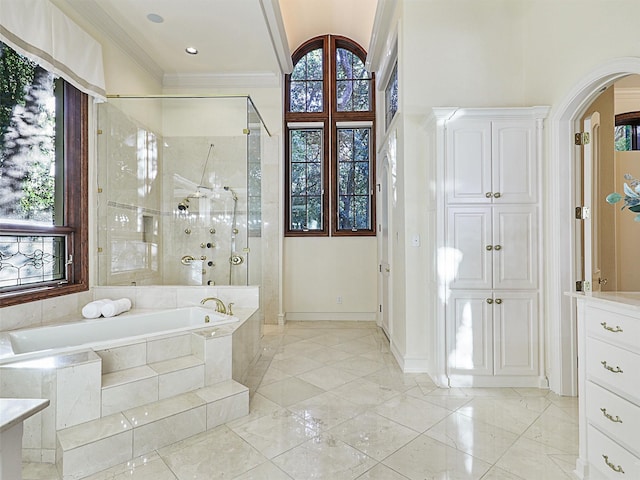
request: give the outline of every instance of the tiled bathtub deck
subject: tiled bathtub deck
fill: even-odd
[[[389,480],[448,478],[495,480],[571,480],[577,454],[577,400],[534,389],[437,389],[424,374],[402,374],[388,350],[388,343],[378,328],[369,323],[309,322],[289,324],[285,327],[266,327],[263,342],[263,356],[249,380],[252,393],[250,415],[87,478],[94,480],[160,480],[227,479],[250,480],[370,479]],[[23,469],[24,480],[53,480],[58,478],[53,465],[27,465]]]

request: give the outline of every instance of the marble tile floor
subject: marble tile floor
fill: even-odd
[[[276,480],[405,480],[450,479],[517,480],[567,480],[576,478],[572,474],[577,454],[577,399],[557,396],[544,390],[521,388],[474,389],[470,388],[437,389],[425,374],[402,374],[389,350],[388,341],[379,328],[368,322],[292,322],[283,327],[266,326],[262,343],[262,354],[248,380],[251,396],[250,415],[92,476],[89,480],[188,480],[197,479]],[[24,464],[23,480],[58,480],[54,465]]]

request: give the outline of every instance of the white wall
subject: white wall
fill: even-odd
[[[375,320],[377,308],[377,290],[376,241],[374,237],[361,238],[355,237],[313,237],[309,238],[287,237],[284,244],[285,250],[284,279],[285,288],[284,307],[287,320]],[[342,303],[338,303],[338,297],[342,297]]]
[[[394,310],[394,340],[403,359],[419,357],[428,359],[433,346],[445,339],[427,337],[435,330],[432,317],[433,307],[428,297],[433,294],[429,279],[434,272],[428,271],[436,232],[428,212],[429,198],[425,195],[434,154],[420,148],[429,141],[420,130],[420,116],[439,106],[488,107],[552,105],[552,113],[584,76],[606,61],[623,56],[638,55],[637,45],[640,41],[636,20],[640,14],[640,3],[633,0],[483,0],[398,0],[395,19],[391,15],[384,42],[393,42],[394,32],[398,31],[400,92],[402,127],[399,131],[398,170],[398,195],[402,202],[392,213],[398,240],[393,258],[402,264],[395,266],[392,290]],[[415,230],[428,236],[416,252],[409,247],[407,241]],[[547,160],[550,136],[548,127],[545,132]],[[542,183],[547,198],[549,178],[544,177]],[[383,57],[374,60],[374,69],[380,67]],[[543,171],[548,175],[550,165],[544,164]],[[553,239],[547,237],[544,244],[548,246]]]

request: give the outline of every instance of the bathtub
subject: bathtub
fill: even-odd
[[[12,357],[35,352],[68,351],[77,347],[92,348],[116,341],[119,343],[195,329],[232,323],[238,321],[237,317],[219,313],[211,309],[196,306],[155,311],[129,312],[114,317],[94,319],[9,332],[7,336],[12,350]]]

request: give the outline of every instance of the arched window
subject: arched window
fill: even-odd
[[[286,145],[286,235],[296,236],[315,235],[375,235],[374,163],[373,158],[375,150],[374,139],[375,126],[374,77],[363,68],[366,54],[360,46],[345,37],[327,35],[309,40],[293,53],[294,70],[286,78],[285,119],[287,140]]]

